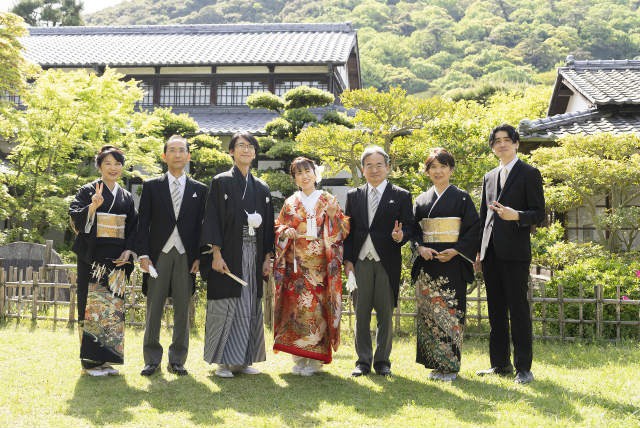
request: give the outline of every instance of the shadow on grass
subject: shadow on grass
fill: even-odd
[[[498,403],[510,403],[521,401],[536,412],[545,415],[554,415],[560,424],[575,424],[583,421],[583,417],[573,403],[595,403],[622,417],[637,410],[634,406],[610,400],[596,394],[588,394],[569,391],[561,385],[549,380],[537,380],[528,385],[514,386],[505,387],[503,383],[499,384],[473,379],[460,379],[452,385],[469,396],[475,397],[476,406],[492,411]],[[479,409],[467,408],[464,412],[474,412]],[[481,420],[484,424],[487,420]]]
[[[100,426],[107,425],[125,424],[135,419],[133,412],[140,412],[139,407],[143,407],[147,404],[161,414],[186,413],[193,423],[201,425],[216,425],[225,421],[212,415],[215,408],[210,405],[213,393],[209,387],[190,376],[178,377],[173,376],[169,380],[159,376],[151,376],[148,390],[136,388],[128,385],[124,376],[116,376],[104,378],[94,378],[87,376],[81,376],[77,381],[73,396],[68,402],[67,415],[83,419]]]
[[[407,405],[436,411],[453,410],[459,419],[471,423],[481,420],[486,423],[496,422],[494,416],[482,408],[472,412],[457,412],[451,403],[456,403],[463,409],[474,405],[474,400],[466,399],[447,391],[443,391],[435,385],[424,384],[410,379],[396,376],[390,379],[374,375],[358,379],[336,376],[329,373],[322,373],[309,378],[286,374],[280,376],[286,385],[275,384],[269,376],[256,376],[252,378],[252,385],[248,388],[244,379],[220,379],[211,374],[210,378],[220,389],[220,395],[211,401],[218,407],[230,407],[238,412],[255,416],[278,415],[286,426],[316,426],[332,422],[324,416],[315,417],[314,413],[323,406],[330,405],[352,407],[351,413],[379,422],[399,412]],[[228,401],[228,397],[238,397],[238,400]],[[335,414],[335,421],[339,421],[340,414]]]

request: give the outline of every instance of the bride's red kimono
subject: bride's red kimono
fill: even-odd
[[[328,193],[317,190],[320,194],[315,205],[315,212],[307,213],[301,198],[307,197],[299,191],[286,200],[275,223],[276,235],[276,255],[274,273],[276,286],[274,312],[274,351],[283,351],[297,356],[319,360],[329,364],[332,359],[332,349],[337,351],[340,340],[340,321],[342,306],[342,280],[341,276],[343,248],[343,241],[349,232],[349,220],[339,207],[334,219],[329,219],[326,213],[327,205],[336,198]],[[289,228],[295,228],[299,236],[296,240],[286,238],[282,235]],[[306,229],[315,222],[315,231]],[[308,237],[314,234],[317,238]]]

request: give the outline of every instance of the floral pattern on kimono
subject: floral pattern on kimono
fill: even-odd
[[[460,368],[460,351],[463,339],[463,322],[464,312],[458,309],[458,302],[455,296],[455,291],[445,286],[449,281],[443,277],[433,279],[425,272],[419,274],[415,284],[420,295],[417,310],[417,352],[419,361],[428,367],[445,372],[458,372]]]
[[[125,270],[116,268],[102,275],[99,281],[89,283],[84,321],[82,323],[81,355],[85,358],[97,361],[106,361],[116,363],[124,363],[124,327],[125,323],[124,306],[124,290],[127,280]]]
[[[311,239],[301,236],[294,240],[285,238],[283,233],[290,227],[295,229],[299,235],[307,235],[307,213],[300,198],[295,194],[286,200],[275,223],[276,239],[276,254],[274,272],[276,286],[274,312],[274,350],[286,352],[302,357],[316,359],[330,364],[332,357],[332,349],[337,351],[340,341],[340,322],[342,307],[342,272],[343,241],[349,232],[349,220],[339,207],[334,219],[330,220],[326,214],[326,207],[336,198],[327,192],[323,192],[316,203],[313,221],[316,223],[317,239]]]

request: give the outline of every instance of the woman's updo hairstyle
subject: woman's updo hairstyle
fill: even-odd
[[[122,151],[114,146],[110,145],[103,145],[99,152],[95,157],[95,164],[97,168],[101,168],[100,167],[103,161],[108,155],[112,155],[117,162],[121,163],[123,167],[125,163],[125,157]]]

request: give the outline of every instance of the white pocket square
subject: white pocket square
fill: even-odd
[[[266,203],[269,203],[270,202],[270,198],[268,197],[266,197]]]
[[[390,205],[392,203],[394,203],[394,200],[389,200]]]
[[[197,194],[195,191],[192,197],[194,198],[197,198]]]

